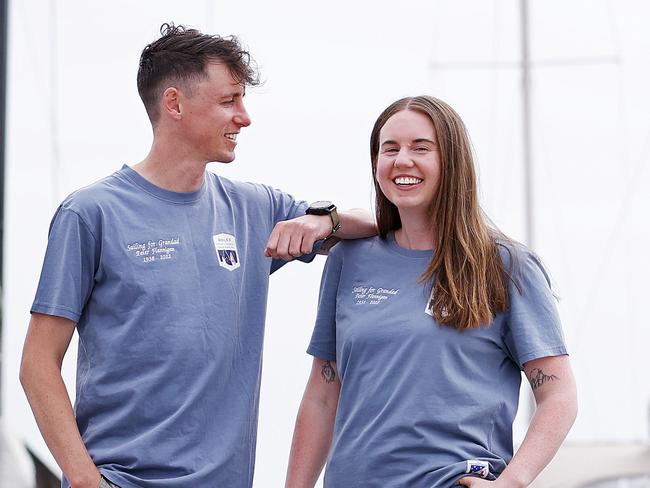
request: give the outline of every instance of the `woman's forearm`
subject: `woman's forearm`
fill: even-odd
[[[290,456],[286,482],[286,488],[314,488],[325,462],[331,444],[336,408],[336,402],[332,405],[305,396],[301,404],[296,422]]]
[[[563,380],[565,384],[560,388],[538,401],[536,410],[524,439],[520,447],[510,463],[500,476],[499,480],[507,481],[507,486],[518,487],[527,487],[551,461],[557,452],[574,422],[577,414],[577,406],[576,391],[572,376],[568,374]]]

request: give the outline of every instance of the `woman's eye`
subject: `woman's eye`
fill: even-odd
[[[394,154],[398,152],[399,151],[395,148],[388,148],[384,150],[385,155],[386,154]]]
[[[428,152],[429,150],[429,148],[425,147],[416,147],[414,150],[417,152]]]

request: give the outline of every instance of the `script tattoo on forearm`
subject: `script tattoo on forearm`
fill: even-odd
[[[552,374],[550,375],[545,374],[540,368],[535,368],[531,370],[529,379],[532,389],[535,390],[540,387],[544,384],[551,381],[560,380],[557,376]]]
[[[336,375],[333,366],[332,366],[330,361],[328,359],[323,365],[321,371],[321,375],[325,381],[328,384],[334,381]]]

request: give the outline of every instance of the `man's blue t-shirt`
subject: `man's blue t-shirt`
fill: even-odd
[[[75,414],[82,438],[95,464],[108,479],[125,488],[168,487],[251,487],[253,477],[263,337],[269,273],[283,264],[264,257],[263,250],[276,222],[304,215],[307,204],[266,186],[231,181],[206,171],[204,184],[197,192],[177,193],[158,188],[127,167],[68,197],[58,209],[51,225],[46,256],[32,312],[64,317],[77,322],[79,337]]]
[[[496,316],[491,325],[460,332],[449,326],[440,326],[427,311],[431,287],[419,280],[432,256],[432,251],[416,251],[400,248],[391,232],[385,240],[378,237],[341,243],[331,250],[323,274],[316,325],[308,352],[318,358],[337,361],[341,387],[332,443],[325,474],[325,487],[402,488],[449,488],[473,468],[489,465],[488,480],[502,472],[512,457],[512,425],[518,406],[522,364],[536,358],[566,354],[560,323],[547,277],[536,257],[528,251],[511,246],[513,273],[522,291],[511,285],[508,310]],[[503,258],[510,267],[509,251],[503,248]]]

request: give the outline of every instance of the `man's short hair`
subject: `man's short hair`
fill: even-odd
[[[182,87],[190,97],[194,83],[207,78],[206,65],[211,62],[222,63],[227,66],[235,81],[245,86],[254,86],[260,83],[259,76],[254,62],[235,36],[222,37],[215,35],[204,34],[195,29],[188,28],[184,26],[165,23],[160,27],[161,37],[145,47],[141,54],[137,78],[138,91],[151,121],[154,126],[159,117],[159,100],[163,92],[168,86],[175,85]]]

